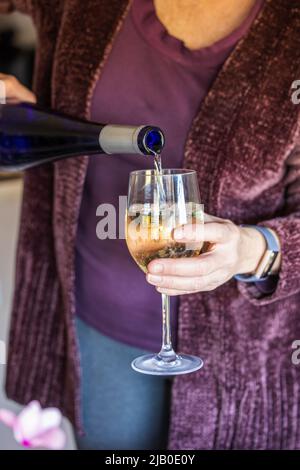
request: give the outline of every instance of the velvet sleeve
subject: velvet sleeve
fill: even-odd
[[[0,13],[9,13],[13,11],[14,10],[14,6],[12,1],[10,0],[0,0]]]
[[[31,1],[29,0],[0,0],[0,14],[10,13],[14,11],[15,10],[17,10],[24,13],[28,13],[29,14],[31,10]]]
[[[281,216],[268,220],[258,221],[258,225],[268,227],[274,230],[278,236],[280,241],[282,258],[281,267],[278,276],[273,278],[273,288],[268,292],[258,288],[257,284],[238,282],[238,290],[252,303],[258,305],[265,305],[288,297],[295,294],[300,293],[300,147],[294,151],[289,160],[288,171],[286,181],[286,195],[284,211]]]

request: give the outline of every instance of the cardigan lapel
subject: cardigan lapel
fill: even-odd
[[[247,191],[251,191],[256,177],[260,174],[262,185],[268,181],[272,184],[272,178],[280,179],[281,175],[277,168],[282,166],[287,153],[292,149],[285,144],[291,141],[290,137],[291,123],[296,121],[297,107],[292,105],[289,94],[292,78],[297,76],[297,61],[287,60],[292,51],[281,51],[280,56],[278,50],[282,34],[287,34],[282,26],[291,24],[292,18],[283,18],[291,14],[292,8],[283,0],[267,0],[248,32],[241,40],[227,60],[202,104],[190,130],[185,149],[185,167],[196,169],[198,174],[201,193],[205,211],[221,217],[231,218],[240,223],[250,209],[241,203],[240,211],[231,203],[226,203],[234,194],[234,185],[241,193],[241,186]],[[266,126],[274,130],[274,134],[269,132],[269,165],[265,164],[265,156],[258,152],[259,132],[264,136]],[[277,87],[266,81],[270,76],[270,66],[274,71],[274,79],[277,83]],[[252,133],[251,148],[245,148],[244,141],[249,142],[249,134]],[[283,95],[278,94],[278,81],[282,84]],[[263,115],[259,115],[262,102],[266,111]],[[238,175],[239,181],[233,181],[231,174]],[[284,59],[285,54],[287,67],[283,69]],[[291,70],[290,64],[294,64],[294,70]],[[246,133],[248,139],[243,139]],[[266,208],[271,211],[272,207]],[[240,199],[244,196],[240,194]]]

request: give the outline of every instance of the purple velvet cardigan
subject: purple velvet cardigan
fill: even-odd
[[[300,147],[300,107],[291,102],[291,83],[300,77],[300,8],[298,0],[268,0],[249,32],[226,62],[193,122],[185,147],[185,166],[197,170],[206,212],[241,223],[261,223],[277,231],[282,245],[283,260],[276,292],[262,297],[254,287],[240,284],[233,280],[211,292],[183,296],[180,301],[178,342],[180,351],[199,355],[205,359],[205,367],[197,373],[177,377],[173,382],[169,442],[169,449],[300,449],[300,370],[291,362],[292,342],[300,337],[300,192],[287,192],[288,186],[299,177],[299,169],[292,162]],[[74,245],[79,211],[88,158],[84,156],[26,172],[17,259],[16,283],[12,315],[6,388],[9,397],[21,403],[38,398],[44,406],[56,405],[80,428],[80,368],[74,324]],[[39,45],[36,63],[34,87],[40,103],[77,116],[89,118],[92,92],[129,6],[129,0],[51,0],[0,0],[0,12],[8,12],[15,7],[32,15],[38,31]]]

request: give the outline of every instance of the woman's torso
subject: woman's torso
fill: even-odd
[[[163,165],[168,168],[182,168],[185,142],[193,120],[208,90],[222,65],[239,40],[247,32],[264,1],[257,0],[246,20],[228,36],[209,47],[193,51],[186,48],[180,40],[170,36],[156,16],[153,0],[134,0],[131,8],[117,37],[100,79],[94,89],[91,113],[92,120],[100,122],[131,125],[154,124],[162,128],[166,136],[166,144],[163,154]],[[144,274],[139,270],[129,253],[124,239],[117,238],[124,232],[119,230],[120,219],[123,226],[124,216],[124,200],[119,205],[120,196],[126,197],[130,171],[153,167],[153,159],[134,155],[114,155],[109,157],[97,156],[90,158],[79,219],[76,250],[76,281],[77,315],[102,333],[129,344],[154,351],[159,351],[161,338],[161,299],[156,290],[146,282]],[[111,215],[116,210],[116,238],[99,240],[96,233],[96,225],[107,212],[96,212],[99,204],[109,204]],[[176,337],[178,298],[173,297],[171,301],[174,344]]]

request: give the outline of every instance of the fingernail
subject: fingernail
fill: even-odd
[[[154,273],[159,273],[163,272],[163,265],[158,263],[154,264],[153,265],[151,268],[151,271]]]
[[[160,276],[159,276],[148,274],[147,278],[149,282],[158,283],[160,283],[162,281],[162,277]]]

